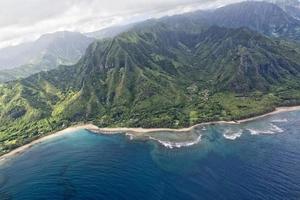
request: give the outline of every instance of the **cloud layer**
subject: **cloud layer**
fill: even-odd
[[[238,0],[162,0],[85,0],[2,0],[0,3],[0,48],[6,46],[18,44],[27,41],[33,40],[46,33],[64,30],[86,32],[95,31],[112,25],[129,23],[146,19],[153,17],[158,17],[191,11],[198,9],[203,9],[210,8],[233,2],[240,1]]]

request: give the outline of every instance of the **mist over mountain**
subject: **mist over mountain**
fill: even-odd
[[[0,49],[0,82],[5,82],[27,77],[38,72],[54,69],[60,65],[71,65],[76,63],[85,52],[86,48],[94,41],[97,39],[112,38],[123,32],[127,31],[136,24],[129,24],[129,25],[109,27],[95,32],[82,34],[77,32],[58,32],[44,35],[36,41],[6,48]]]
[[[96,39],[112,38],[124,32],[128,31],[134,27],[145,22],[142,22],[119,26],[110,27],[99,31],[83,34],[73,32],[60,32],[43,36],[37,41],[7,48],[0,50],[0,69],[2,69],[0,75],[0,81],[4,82],[26,77],[32,74],[47,70],[53,69],[62,64],[63,65],[75,64],[84,53],[88,45]],[[300,23],[294,15],[290,14],[287,10],[298,9],[298,5],[296,1],[285,2],[276,0],[275,4],[264,2],[245,2],[233,4],[219,8],[214,11],[198,11],[189,15],[198,19],[200,24],[213,25],[217,25],[223,27],[236,28],[247,27],[252,30],[257,31],[266,35],[274,37],[279,37],[292,40],[299,40],[300,36]]]
[[[86,49],[94,40],[93,38],[89,38],[82,34],[74,32],[56,32],[58,33],[48,34],[43,36],[36,41],[15,46],[5,48],[0,50],[0,81],[7,81],[28,76],[34,73],[53,69],[60,65],[76,64],[85,51]]]
[[[103,29],[102,29],[98,31],[87,33],[85,33],[86,36],[95,38],[100,39],[108,38],[112,38],[120,34],[121,33],[129,30],[137,24],[135,23],[131,23],[133,24],[124,25],[114,26]]]
[[[58,60],[57,63],[62,63],[65,61],[72,60],[73,63],[75,59],[79,59],[86,47],[94,40],[79,33],[73,32],[58,32],[56,33],[44,35],[35,42],[26,43],[19,45],[5,48],[0,50],[0,63],[1,69],[9,69],[18,67],[25,64],[34,64],[44,60],[42,59],[49,57],[49,63],[56,62],[51,60],[51,56],[59,58],[64,58],[64,60]]]
[[[220,26],[234,28],[247,27],[255,31],[265,34],[269,36],[286,38],[299,40],[300,36],[300,21],[296,19],[290,15],[277,5],[272,3],[264,2],[247,1],[247,2],[238,3],[225,6],[215,10],[215,11],[206,13],[203,17],[208,24],[214,24]]]
[[[278,5],[290,15],[296,18],[300,19],[300,1],[298,0],[270,0],[270,2]]]

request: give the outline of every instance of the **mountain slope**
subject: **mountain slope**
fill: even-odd
[[[232,28],[236,28],[247,27],[252,30],[257,31],[264,34],[269,36],[280,37],[291,39],[298,40],[300,39],[300,21],[287,14],[283,9],[276,5],[268,2],[262,2],[249,1],[228,5],[220,8],[211,13],[207,13],[203,18],[209,24],[214,24],[220,26]]]
[[[98,31],[93,32],[85,33],[86,36],[95,38],[99,39],[112,38],[120,34],[129,30],[137,24],[133,23],[132,24],[116,26],[109,27]]]
[[[1,153],[13,148],[54,130],[60,129],[73,123],[90,121],[100,126],[163,127],[182,127],[205,121],[220,120],[230,120],[251,116],[271,110],[277,105],[292,104],[299,102],[300,96],[300,50],[288,42],[269,38],[245,28],[234,29],[222,28],[214,26],[206,28],[198,19],[185,15],[149,21],[135,27],[131,30],[114,38],[95,42],[91,44],[82,58],[75,66],[62,66],[57,69],[40,73],[19,81],[11,82],[0,87],[0,133]]]
[[[282,81],[291,77],[299,78],[299,60],[297,56],[299,52],[295,51],[292,47],[283,45],[277,42],[244,28],[242,28],[235,30],[213,27],[206,32],[204,38],[198,43],[199,49],[197,49],[196,62],[200,64],[202,68],[206,67],[208,72],[207,77],[211,76],[213,73],[213,80],[217,87],[220,88],[237,92],[256,90],[264,91],[277,84],[281,84]]]
[[[269,1],[278,5],[290,15],[295,18],[300,19],[300,1],[296,0],[271,0]]]
[[[41,37],[41,38],[34,42],[23,44],[17,46],[5,48],[0,50],[0,81],[6,81],[13,80],[16,78],[21,78],[42,71],[53,69],[62,64],[73,64],[77,62],[84,53],[89,44],[91,44],[94,40],[83,35],[79,33],[73,32],[56,32],[58,33],[48,34]]]
[[[46,35],[34,43],[25,44],[15,47],[0,50],[0,67],[7,69],[0,71],[0,82],[4,82],[25,77],[38,72],[52,69],[56,67],[60,64],[72,64],[76,63],[86,48],[86,47],[94,40],[78,33],[66,32],[58,32],[58,33]],[[296,14],[298,9],[298,4],[293,1],[288,2],[276,1],[277,5],[265,2],[245,2],[229,5],[218,9],[212,12],[205,12],[201,11],[186,15],[194,24],[201,25],[207,24],[208,26],[213,25],[217,25],[222,27],[235,28],[247,27],[253,30],[264,34],[268,36],[278,37],[291,40],[300,40],[300,21],[295,18],[295,14],[291,14],[291,9],[296,9]],[[85,34],[88,36],[102,39],[108,37],[112,38],[122,33],[143,25],[150,22],[145,23],[131,24],[124,26],[111,27],[97,32]],[[182,18],[179,16],[174,16],[171,20],[177,24],[177,20]],[[163,20],[169,20],[168,17]],[[7,68],[14,68],[12,70]]]

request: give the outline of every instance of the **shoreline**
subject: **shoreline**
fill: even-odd
[[[271,112],[264,114],[260,115],[245,119],[240,120],[236,121],[239,123],[243,123],[256,120],[262,118],[273,115],[286,112],[290,112],[300,110],[300,106],[293,106],[291,107],[279,107],[275,108],[275,110]]]
[[[76,131],[82,129],[91,129],[97,127],[91,124],[87,124],[85,125],[78,125],[70,127],[67,128],[57,132],[45,136],[31,142],[15,149],[1,156],[0,157],[0,165],[5,162],[5,161],[10,159],[15,156],[19,155],[23,153],[34,146],[39,144],[50,139],[60,136],[66,133]]]
[[[187,132],[192,130],[196,127],[200,126],[218,124],[239,124],[248,122],[252,121],[269,116],[285,112],[290,112],[300,110],[300,106],[294,106],[292,107],[277,107],[274,111],[261,115],[245,119],[234,121],[217,121],[200,123],[187,128],[176,129],[166,128],[108,128],[100,128],[92,124],[85,124],[72,126],[52,134],[47,135],[15,149],[1,156],[0,157],[0,165],[13,157],[19,155],[23,153],[34,146],[50,139],[57,137],[66,133],[84,129],[94,133],[110,135],[108,134],[120,134],[120,133],[124,134],[128,133],[131,134],[142,135],[146,133],[161,132],[165,131],[166,132]]]
[[[187,128],[176,129],[166,128],[125,128],[127,127],[121,128],[98,128],[86,129],[92,132],[106,134],[131,133],[139,133],[141,134],[155,132],[164,132],[162,131],[169,132],[185,132],[190,131],[196,127],[200,126],[218,124],[239,124],[253,121],[262,118],[276,114],[282,113],[285,112],[290,112],[300,110],[300,106],[295,106],[291,107],[277,107],[274,111],[264,114],[244,119],[233,121],[216,121],[199,123]]]

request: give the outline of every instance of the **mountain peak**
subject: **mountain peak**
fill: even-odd
[[[82,34],[78,32],[66,31],[57,31],[59,32],[48,33],[41,36],[38,40],[48,40],[60,38],[65,38],[71,36],[75,37],[75,36],[79,37],[77,36],[82,36]]]
[[[278,37],[285,37],[291,39],[296,39],[300,38],[299,28],[300,22],[285,12],[282,8],[275,4],[269,2],[251,1],[247,1],[229,5],[222,7],[207,15],[205,18],[208,24],[213,24],[224,27],[238,28],[243,27],[247,27],[253,30],[264,34],[269,36]]]

